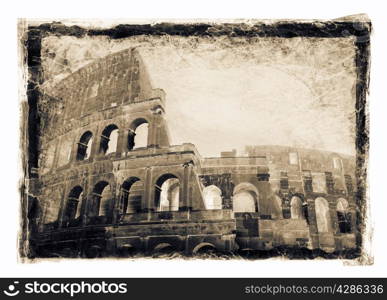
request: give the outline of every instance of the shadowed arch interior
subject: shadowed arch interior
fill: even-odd
[[[121,186],[121,204],[120,202],[121,207],[120,211],[123,213],[136,213],[141,211],[141,202],[143,190],[143,183],[139,178],[135,177],[131,177],[126,179]]]
[[[155,187],[155,196],[154,200],[156,210],[161,211],[178,211],[179,209],[180,186],[180,182],[177,176],[170,174],[165,174],[160,176],[156,182]]]
[[[176,249],[176,248],[172,245],[169,243],[160,243],[153,248],[153,253],[156,254],[163,254],[170,253],[177,250]]]
[[[352,229],[351,219],[351,215],[349,211],[349,205],[347,200],[343,198],[339,198],[337,201],[337,205],[336,209],[338,224],[340,234],[341,233],[351,233]]]
[[[86,131],[81,137],[78,143],[78,146],[76,159],[82,161],[80,160],[85,160],[89,158],[90,156],[93,137],[93,135],[90,131]]]
[[[208,252],[214,252],[216,251],[216,247],[212,244],[207,242],[203,242],[197,245],[196,245],[192,251],[193,254],[196,254]]]
[[[112,201],[113,196],[111,190],[109,183],[106,181],[99,181],[95,186],[93,190],[93,215],[98,216],[110,216]]]
[[[148,145],[148,136],[149,126],[148,121],[143,118],[139,118],[132,122],[132,123],[129,129],[128,138],[128,142],[127,144],[128,150],[133,150],[138,148],[147,147]]]
[[[118,134],[119,130],[118,127],[114,124],[110,124],[104,129],[101,135],[100,149],[100,153],[106,154],[113,153],[117,151]]]
[[[80,217],[81,201],[82,194],[84,189],[80,186],[75,186],[70,192],[68,196],[64,216],[64,222],[65,224],[70,221]]]

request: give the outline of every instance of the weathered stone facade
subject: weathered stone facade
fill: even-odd
[[[193,144],[171,145],[165,118],[165,93],[152,87],[145,67],[136,49],[129,49],[109,56],[88,65],[63,80],[54,88],[46,91],[41,100],[43,116],[40,163],[34,193],[40,208],[39,213],[34,219],[37,229],[34,238],[36,256],[51,256],[90,257],[116,255],[125,256],[134,251],[149,253],[168,248],[191,254],[207,248],[228,252],[240,250],[268,250],[278,247],[291,247],[315,249],[331,252],[354,249],[359,245],[356,218],[357,213],[355,171],[355,158],[328,152],[276,146],[246,146],[247,156],[237,158],[235,152],[225,152],[217,158],[202,158]],[[138,147],[139,127],[147,124],[144,147]]]

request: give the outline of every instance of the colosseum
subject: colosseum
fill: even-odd
[[[42,130],[39,165],[29,186],[29,195],[36,207],[34,215],[30,217],[30,229],[29,244],[35,257],[86,257],[129,256],[137,252],[147,255],[165,250],[191,255],[210,250],[226,253],[249,251],[269,251],[280,248],[303,249],[333,254],[356,250],[361,245],[356,197],[355,157],[326,151],[280,146],[246,145],[245,154],[239,157],[235,150],[227,149],[217,157],[202,157],[194,144],[171,145],[165,114],[166,95],[163,90],[152,86],[145,66],[137,49],[128,49],[110,55],[81,68],[41,95]]]

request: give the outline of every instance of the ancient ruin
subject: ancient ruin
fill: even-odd
[[[360,237],[356,196],[355,157],[325,151],[279,146],[246,146],[246,156],[237,156],[235,151],[224,152],[218,157],[202,157],[193,144],[171,145],[167,124],[164,117],[166,96],[162,89],[151,86],[146,69],[137,49],[128,49],[100,59],[80,69],[41,95],[42,130],[39,166],[29,184],[28,193],[33,212],[29,216],[29,245],[33,257],[87,257],[128,256],[136,252],[149,254],[164,250],[177,251],[190,255],[210,249],[226,253],[256,250],[267,251],[281,247],[315,250],[331,253],[358,249]]]

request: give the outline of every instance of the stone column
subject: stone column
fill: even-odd
[[[84,191],[82,194],[82,199],[80,199],[81,203],[81,207],[80,214],[82,221],[82,226],[85,226],[87,223],[87,219],[89,206],[89,202],[91,199],[92,198],[88,196],[92,193],[91,187],[89,187],[89,181],[86,179],[84,179]]]
[[[77,140],[81,137],[77,136],[80,134],[76,134],[78,135],[73,139],[71,151],[70,157],[69,159],[69,163],[72,164],[75,162],[76,162],[77,152],[78,148],[78,144],[79,140]]]
[[[99,131],[99,127],[98,125],[92,137],[93,139],[91,147],[92,147],[90,154],[90,157],[87,159],[90,161],[94,161],[99,152],[99,148],[101,140],[101,134]]]
[[[85,191],[87,191],[83,197],[84,199],[81,211],[82,219],[83,219],[82,223],[84,227],[88,222],[91,215],[94,214],[95,201],[95,195],[93,192],[95,182],[91,181],[91,175],[88,179],[88,183],[86,187],[85,186]]]
[[[307,199],[308,209],[309,233],[310,231],[311,243],[312,249],[320,248],[319,247],[319,241],[317,224],[315,208],[315,201],[311,199]]]
[[[190,181],[193,167],[191,163],[189,163],[184,165],[183,177],[182,192],[179,196],[179,203],[183,204],[179,208],[179,210],[184,211],[190,210],[192,209],[192,205],[189,192],[191,184]]]
[[[117,142],[116,154],[114,155],[118,158],[121,157],[123,153],[127,152],[127,144],[125,140],[127,129],[122,127],[123,128],[119,128]]]
[[[331,222],[331,225],[332,233],[335,234],[339,233],[339,229],[337,215],[337,207],[336,200],[329,200],[328,202],[329,206],[329,210]]]
[[[58,165],[59,155],[59,148],[61,144],[63,137],[56,139],[54,154],[54,158],[51,165],[50,170],[50,171],[56,169]]]
[[[158,145],[157,139],[158,123],[158,116],[154,114],[153,113],[148,129],[148,147],[154,147]]]
[[[153,192],[154,188],[152,182],[153,178],[152,178],[153,172],[152,167],[147,167],[145,170],[144,188],[143,195],[141,202],[141,208],[142,212],[151,212],[155,210],[154,203],[153,195],[155,194]]]
[[[359,230],[357,227],[357,219],[356,215],[357,213],[357,209],[356,205],[350,204],[348,210],[348,211],[351,215],[351,232],[355,234],[357,234]]]
[[[152,118],[151,123],[149,127],[148,138],[148,146],[151,146],[156,147],[163,143],[160,142],[161,136],[161,132],[163,124],[163,113],[159,110],[154,110],[156,111],[152,111]]]
[[[71,187],[70,187],[68,183],[65,185],[64,194],[62,197],[60,205],[58,221],[58,228],[62,228],[64,220],[66,208],[67,208],[68,196]]]
[[[260,173],[258,174],[257,175],[257,181],[256,186],[258,190],[259,193],[258,198],[258,211],[260,216],[264,219],[266,219],[269,215],[271,219],[272,212],[271,206],[272,207],[270,200],[271,200],[270,193],[271,195],[271,185],[269,181],[270,174],[266,173]]]
[[[112,209],[112,223],[114,224],[118,222],[119,220],[119,216],[121,212],[120,206],[121,202],[121,189],[116,182],[114,183],[115,189],[116,190],[112,191],[113,200]]]

